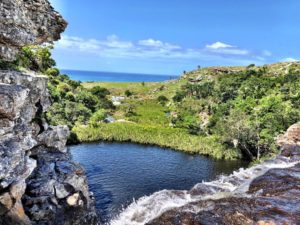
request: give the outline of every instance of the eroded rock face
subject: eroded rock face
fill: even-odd
[[[164,213],[157,218],[146,224],[149,225],[208,225],[212,224],[249,225],[257,224],[261,225],[266,224],[272,225],[279,224],[300,224],[300,218],[300,147],[300,122],[290,127],[284,135],[278,139],[278,144],[281,146],[282,152],[275,160],[269,162],[269,167],[272,163],[285,162],[293,166],[281,166],[268,170],[263,174],[253,179],[245,192],[234,191],[225,195],[230,197],[209,197],[204,200],[195,201],[187,204],[181,207],[170,210]],[[205,196],[206,192],[200,190],[207,190],[207,186],[203,184],[199,186],[201,195]],[[198,186],[195,190],[191,190],[191,194],[197,194]],[[226,193],[226,190],[220,190],[220,192]],[[288,165],[283,163],[282,165]]]
[[[14,71],[0,71],[0,225],[97,225],[98,221],[94,206],[94,202],[90,196],[85,175],[81,166],[73,162],[65,147],[69,131],[66,126],[53,127],[48,125],[43,115],[51,104],[47,87],[48,77],[35,74],[26,74]],[[60,15],[52,8],[47,0],[0,0],[0,61],[12,61],[21,47],[30,44],[38,44],[59,39],[61,32],[65,29],[66,23]]]
[[[74,225],[80,224],[85,225],[93,225],[98,224],[98,219],[94,207],[94,203],[90,196],[84,171],[81,166],[73,162],[65,147],[69,131],[66,126],[60,126],[56,127],[48,126],[46,122],[43,118],[43,114],[50,105],[49,94],[47,88],[47,78],[40,75],[30,75],[12,71],[0,71],[0,122],[1,126],[0,141],[0,225],[20,224],[49,225],[55,224]]]
[[[0,0],[0,58],[6,60],[14,60],[19,48],[25,45],[32,44],[39,44],[60,39],[60,33],[63,32],[67,24],[64,20],[51,6],[47,0]]]

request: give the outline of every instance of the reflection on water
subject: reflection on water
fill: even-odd
[[[165,189],[188,190],[201,181],[209,181],[214,179],[221,174],[229,174],[234,170],[247,165],[247,163],[240,161],[218,161],[202,156],[188,154],[158,147],[124,143],[92,143],[90,144],[82,144],[69,147],[73,156],[74,160],[82,164],[85,168],[89,182],[90,190],[94,193],[96,200],[96,208],[104,221],[108,221],[117,215],[125,207],[129,205],[132,201],[146,195],[149,195],[157,191]]]

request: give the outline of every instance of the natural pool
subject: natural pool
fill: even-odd
[[[94,193],[96,200],[96,207],[104,222],[108,222],[110,219],[115,217],[135,199],[145,196],[164,189],[187,190],[191,188],[196,184],[202,181],[209,181],[214,179],[221,174],[229,174],[238,168],[247,166],[247,163],[242,161],[229,161],[215,160],[202,156],[189,154],[153,146],[149,146],[127,143],[90,143],[71,146],[69,148],[73,156],[74,160],[82,164],[85,168],[89,183],[90,190]]]

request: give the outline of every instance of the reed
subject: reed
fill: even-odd
[[[100,123],[95,127],[89,126],[75,126],[72,131],[76,134],[79,141],[81,142],[106,141],[131,142],[143,144],[157,145],[158,146],[182,151],[193,154],[200,154],[210,156],[219,159],[236,159],[240,157],[236,150],[230,149],[226,149],[218,140],[217,136],[210,136],[208,137],[192,135],[186,132],[186,130],[181,129],[161,127],[128,123],[117,122],[108,124]]]

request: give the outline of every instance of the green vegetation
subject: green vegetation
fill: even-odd
[[[118,122],[107,124],[101,123],[98,127],[78,126],[73,129],[73,132],[77,134],[78,139],[81,141],[93,141],[97,140],[116,141],[127,141],[145,144],[153,144],[183,151],[194,154],[202,154],[212,156],[216,158],[222,158],[231,159],[238,158],[237,152],[231,149],[227,149],[218,142],[218,138],[213,136],[205,137],[189,135],[185,130],[173,128],[164,128],[155,126],[134,124],[135,123],[125,123]]]
[[[247,67],[220,67],[202,68],[186,73],[178,80],[159,83],[155,82],[123,82],[91,82],[82,84],[71,80],[56,69],[50,53],[51,47],[29,47],[24,49],[17,61],[8,65],[0,62],[0,67],[10,67],[33,70],[46,74],[49,78],[49,89],[54,103],[46,115],[52,125],[67,124],[72,130],[71,141],[90,141],[104,140],[113,141],[129,141],[146,144],[154,144],[188,152],[208,155],[218,158],[234,159],[242,157],[252,160],[258,160],[269,157],[277,153],[276,137],[283,132],[292,124],[299,121],[300,113],[300,63],[281,63],[259,67],[252,64]],[[106,121],[108,116],[114,119]]]
[[[75,124],[94,124],[100,120],[102,113],[102,117],[114,109],[112,102],[106,97],[111,93],[105,88],[96,86],[91,89],[87,89],[82,86],[80,82],[71,80],[68,76],[60,73],[58,69],[54,67],[56,63],[51,56],[51,52],[52,46],[46,46],[42,47],[34,46],[29,46],[23,48],[16,61],[9,64],[11,68],[17,68],[20,70],[30,70],[47,75],[49,79],[48,86],[53,102],[52,106],[48,110],[46,117],[48,121],[51,125],[57,125],[61,124],[68,125],[71,130]],[[73,141],[76,135],[72,134]]]

